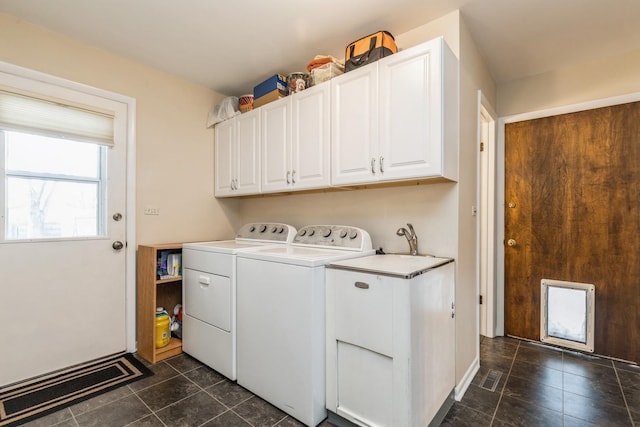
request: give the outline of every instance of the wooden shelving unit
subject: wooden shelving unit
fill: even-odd
[[[137,297],[137,332],[138,354],[153,364],[165,359],[182,353],[182,341],[172,336],[168,345],[161,348],[155,348],[155,315],[156,307],[165,307],[171,316],[174,306],[182,302],[182,276],[178,276],[167,279],[157,279],[157,261],[161,251],[182,251],[182,244],[161,244],[157,245],[138,245]]]

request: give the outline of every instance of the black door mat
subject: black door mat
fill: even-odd
[[[130,353],[75,367],[62,372],[40,377],[11,385],[0,389],[0,427],[15,426],[67,407],[154,374]]]

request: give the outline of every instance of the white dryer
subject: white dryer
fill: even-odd
[[[326,417],[325,398],[325,265],[335,261],[374,254],[369,233],[356,227],[329,225],[312,225],[301,228],[290,245],[257,249],[238,254],[237,265],[237,310],[238,326],[237,359],[238,363],[237,376],[238,383],[308,426],[316,426]]]
[[[277,223],[249,223],[240,228],[234,240],[215,241],[183,244],[182,258],[183,262],[183,310],[182,341],[183,351],[204,363],[232,380],[236,380],[236,256],[240,253],[263,247],[284,246],[291,242],[296,233],[296,229],[290,225]]]

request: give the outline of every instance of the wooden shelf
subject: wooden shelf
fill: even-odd
[[[180,354],[182,350],[182,341],[172,336],[168,345],[161,348],[155,348],[155,319],[156,307],[164,307],[171,316],[174,306],[182,302],[182,276],[178,276],[160,280],[156,279],[157,262],[160,252],[165,251],[182,252],[182,244],[162,244],[158,245],[139,245],[138,250],[137,299],[137,334],[138,354],[145,359],[152,363],[156,363],[167,358]]]
[[[171,283],[171,282],[180,281],[181,283],[182,279],[182,276],[177,276],[172,278],[162,279],[156,280],[156,284]]]
[[[155,361],[157,362],[182,353],[182,343],[180,339],[173,337],[172,336],[168,345],[164,347],[155,349]]]

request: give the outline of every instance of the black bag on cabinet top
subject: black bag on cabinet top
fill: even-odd
[[[386,31],[379,31],[370,35],[353,42],[347,45],[345,55],[345,72],[347,72],[373,62],[397,52],[397,48],[393,35]]]

